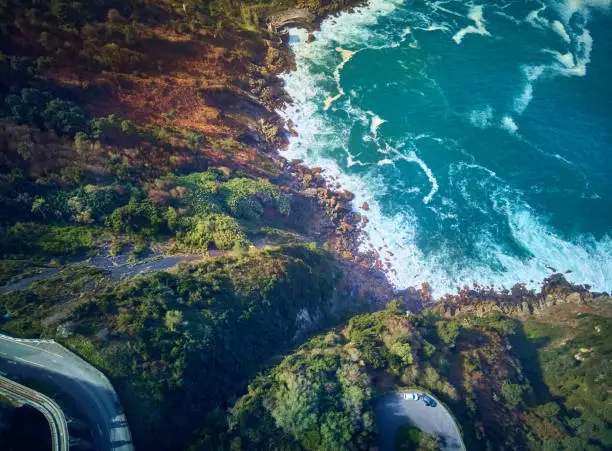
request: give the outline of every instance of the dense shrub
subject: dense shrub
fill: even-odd
[[[163,217],[163,212],[150,201],[146,200],[140,201],[134,198],[126,205],[118,208],[113,211],[106,220],[106,224],[114,234],[124,233],[131,234],[140,233],[146,235],[153,235],[164,230],[166,226],[166,222]]]
[[[288,215],[290,211],[290,199],[289,195],[282,193],[278,187],[263,179],[256,180],[245,178],[235,178],[230,180],[221,187],[221,195],[225,204],[232,215],[249,219],[256,219],[262,216],[265,207],[272,207],[277,209],[281,214]]]
[[[218,214],[212,214],[204,217],[197,216],[186,218],[182,221],[182,230],[178,232],[177,236],[181,242],[187,246],[202,249],[207,249],[210,244],[214,244],[217,249],[233,249],[245,247],[249,246],[249,241],[236,220],[226,215]]]
[[[37,243],[41,251],[46,255],[52,256],[56,255],[71,256],[87,250],[95,250],[98,246],[101,233],[100,229],[89,227],[61,226],[51,226],[46,228],[45,232],[38,238]]]
[[[5,100],[9,113],[9,117],[17,123],[30,125],[55,131],[58,135],[66,135],[72,137],[79,131],[84,131],[88,129],[88,119],[84,111],[77,105],[69,101],[54,97],[50,94],[33,88],[22,88],[18,94],[9,95]]]

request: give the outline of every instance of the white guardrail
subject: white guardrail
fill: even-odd
[[[116,405],[120,405],[120,400],[110,381],[105,374],[86,361],[82,358],[59,343],[52,339],[26,339],[11,337],[11,336],[0,333],[0,339],[31,345],[44,345],[42,344],[51,345],[57,347],[59,351],[66,353],[76,360],[77,360],[89,371],[95,374],[102,384],[113,397],[113,401]],[[124,414],[122,414],[122,418],[126,425],[125,427],[127,436],[126,445],[133,451],[133,443],[131,433]]]
[[[0,394],[11,400],[20,404],[26,404],[31,406],[38,410],[44,415],[50,426],[53,451],[69,451],[69,444],[70,440],[66,418],[61,408],[54,400],[43,394],[4,377],[0,375]]]

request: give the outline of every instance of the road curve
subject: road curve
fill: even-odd
[[[9,377],[20,377],[34,379],[46,384],[54,386],[61,391],[71,396],[81,408],[89,421],[95,446],[98,451],[134,451],[132,440],[126,417],[121,408],[117,394],[108,379],[97,369],[70,351],[52,340],[23,340],[0,334],[0,370]]]
[[[450,412],[433,395],[426,393],[438,402],[436,407],[427,407],[423,401],[404,400],[403,393],[423,393],[415,390],[398,391],[384,395],[377,401],[376,414],[378,426],[378,443],[380,451],[393,451],[395,447],[395,438],[399,427],[410,424],[415,426],[429,435],[441,439],[441,450],[458,450],[465,451],[465,447],[459,430]]]
[[[44,415],[50,426],[53,451],[69,451],[70,441],[66,419],[59,405],[52,399],[38,392],[4,377],[0,376],[0,394],[6,398],[18,404],[27,404],[37,409]]]

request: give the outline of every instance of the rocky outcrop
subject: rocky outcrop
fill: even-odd
[[[276,31],[282,28],[290,25],[299,26],[312,27],[312,25],[315,20],[314,14],[305,8],[293,8],[270,15],[267,21],[268,29],[271,31]]]
[[[592,301],[595,297],[589,290],[588,286],[570,284],[561,274],[556,274],[545,280],[541,293],[530,292],[519,286],[515,291],[498,293],[491,290],[467,290],[456,296],[448,296],[436,304],[444,316],[450,317],[462,313],[468,313],[477,316],[484,316],[496,311],[503,314],[514,317],[539,316],[547,313],[549,308],[557,305],[568,304],[582,304]]]

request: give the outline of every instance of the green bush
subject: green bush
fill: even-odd
[[[124,233],[129,234],[136,234],[153,235],[162,232],[166,226],[162,211],[149,200],[144,200],[140,201],[134,198],[127,205],[115,209],[106,220],[106,224],[114,234]]]
[[[207,249],[212,242],[217,248],[226,250],[247,247],[250,243],[239,224],[232,218],[226,215],[218,214],[212,214],[204,217],[196,216],[184,219],[182,227],[185,230],[177,232],[177,238],[187,246],[200,249]]]
[[[396,437],[395,451],[412,451],[416,450],[421,451],[436,451],[440,449],[440,445],[439,441],[426,434],[419,429],[410,425],[399,428]]]
[[[79,131],[85,131],[88,127],[88,118],[85,112],[78,106],[72,102],[62,99],[54,97],[50,94],[33,88],[22,88],[19,93],[10,95],[4,100],[9,110],[11,119],[21,124],[30,125],[55,131],[59,135],[66,135],[72,137]]]
[[[43,254],[51,256],[73,256],[81,252],[95,250],[100,243],[101,229],[90,227],[66,226],[49,226],[37,241],[38,247]]]
[[[263,179],[233,178],[223,185],[220,193],[230,213],[234,216],[250,219],[258,219],[263,215],[264,207],[275,207],[282,215],[288,215],[290,211],[290,199],[289,195],[282,193],[278,187]]]

